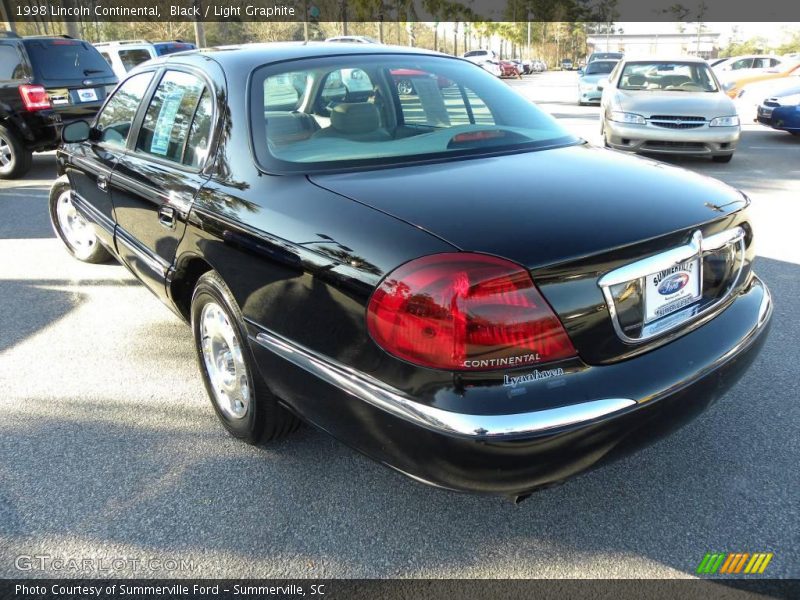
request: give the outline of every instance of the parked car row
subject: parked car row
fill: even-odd
[[[501,59],[495,51],[487,49],[476,49],[465,52],[462,57],[482,67],[489,72],[499,77],[509,77],[518,78],[524,75],[535,73],[543,72],[547,70],[547,66],[544,61],[537,59],[528,61],[524,61],[520,59]]]

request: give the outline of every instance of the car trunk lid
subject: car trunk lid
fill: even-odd
[[[355,173],[310,176],[313,183],[417,226],[464,250],[489,253],[516,261],[529,269],[543,294],[561,319],[582,359],[590,363],[614,362],[660,344],[674,335],[676,330],[631,343],[620,336],[599,282],[602,276],[632,262],[689,244],[698,230],[703,237],[741,226],[749,230],[741,211],[748,203],[743,194],[713,179],[660,163],[581,145],[554,150]],[[732,277],[728,271],[724,281],[711,280],[707,272],[706,292],[721,295]],[[746,268],[736,285],[747,281],[751,253],[747,237]],[[627,327],[628,335],[637,336],[636,328]]]
[[[344,174],[312,175],[311,182],[422,228],[464,250],[484,252],[509,258],[532,269],[566,262],[689,228],[742,208],[747,203],[740,193],[716,180],[653,161],[582,145],[489,158]]]

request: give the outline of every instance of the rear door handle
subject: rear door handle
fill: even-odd
[[[104,175],[98,175],[96,182],[97,187],[104,192],[108,190],[108,176]]]
[[[175,218],[176,212],[174,208],[170,206],[166,205],[162,205],[158,211],[158,219],[160,224],[165,227],[171,229],[175,227]]]

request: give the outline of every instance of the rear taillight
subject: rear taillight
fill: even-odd
[[[560,322],[536,288],[527,270],[509,261],[492,256],[468,253],[445,253],[428,256],[406,263],[387,276],[371,296],[367,312],[367,328],[377,344],[392,355],[418,365],[434,368],[465,371],[520,367],[573,357],[576,353]]]
[[[29,111],[33,111],[45,109],[49,109],[51,106],[49,98],[45,89],[43,86],[35,85],[22,85],[18,87],[25,109]]]

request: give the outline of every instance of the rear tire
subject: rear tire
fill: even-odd
[[[790,131],[789,133],[794,136],[796,137],[800,137],[800,131]]]
[[[280,405],[259,374],[248,343],[242,315],[228,287],[216,272],[210,271],[200,277],[195,287],[191,303],[191,323],[199,366],[207,392],[218,417],[230,434],[251,444],[277,439],[297,429],[300,424],[299,419]]]
[[[49,200],[49,208],[51,224],[56,235],[62,242],[70,254],[75,258],[83,262],[97,264],[108,262],[112,257],[109,251],[100,243],[95,234],[91,224],[87,223],[72,205],[71,191],[68,182],[65,178],[56,182],[51,189]]]
[[[714,162],[721,163],[728,163],[732,160],[733,154],[729,154],[727,155],[723,155],[713,156],[712,159]]]
[[[29,171],[32,165],[32,153],[24,147],[17,135],[5,126],[0,125],[0,179],[12,179],[21,177]]]

